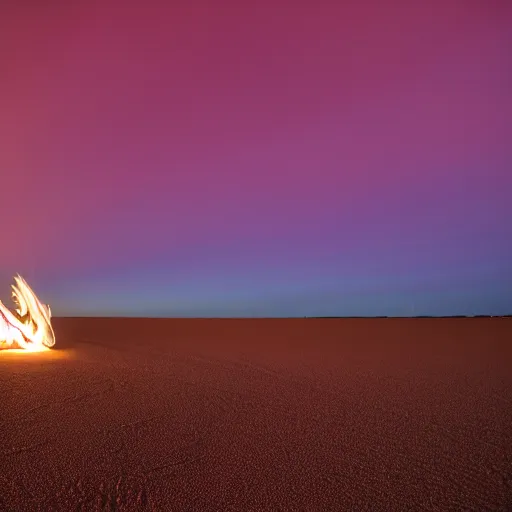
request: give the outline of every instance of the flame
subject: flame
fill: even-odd
[[[49,306],[41,303],[33,291],[22,277],[18,275],[14,277],[15,284],[11,286],[13,302],[17,306],[13,314],[0,300],[0,348],[17,348],[26,351],[35,352],[47,350],[55,345],[55,337],[51,322],[51,311]]]

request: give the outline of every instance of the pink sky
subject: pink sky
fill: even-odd
[[[261,2],[203,3],[142,1],[122,3],[107,1],[93,3],[19,2],[0,7],[0,48],[3,54],[0,87],[0,167],[2,174],[0,213],[5,223],[0,265],[0,296],[7,296],[11,274],[21,272],[54,306],[55,314],[140,314],[201,315],[409,314],[412,302],[424,314],[488,313],[509,310],[512,303],[512,204],[511,93],[512,10],[510,2],[302,2],[299,7],[284,1],[263,8]]]

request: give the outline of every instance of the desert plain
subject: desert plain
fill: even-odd
[[[55,349],[35,354],[9,350],[0,350],[0,510],[18,512],[45,511],[337,511],[512,511],[512,318],[440,319],[161,319],[55,318],[56,343]]]

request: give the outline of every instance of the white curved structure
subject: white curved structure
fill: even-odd
[[[55,337],[51,322],[51,311],[49,306],[41,303],[33,291],[22,277],[18,275],[14,277],[15,283],[12,287],[12,298],[17,307],[13,314],[0,300],[0,348],[19,348],[34,351],[42,350],[55,346]]]

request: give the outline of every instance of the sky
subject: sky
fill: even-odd
[[[118,0],[78,2],[15,0],[0,3],[0,219],[3,229],[0,256],[0,297],[7,302],[13,274],[20,272],[57,316],[364,316],[512,314],[512,3],[505,0],[417,2],[394,0],[273,2]]]

